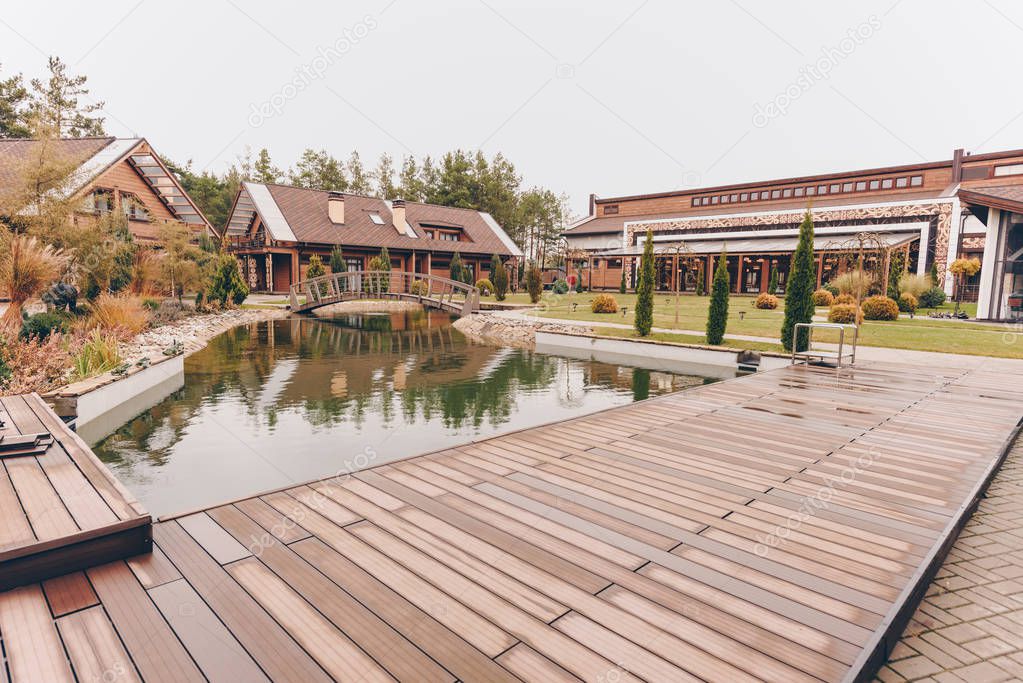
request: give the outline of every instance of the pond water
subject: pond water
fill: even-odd
[[[564,419],[709,382],[707,378],[563,357],[470,342],[453,327],[448,314],[420,311],[406,313],[351,315],[334,318],[290,318],[237,327],[213,339],[206,348],[185,360],[184,387],[93,446],[96,453],[154,516],[180,512],[442,448],[512,430]]]

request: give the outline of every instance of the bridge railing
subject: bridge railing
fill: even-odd
[[[289,295],[292,310],[307,309],[354,298],[398,298],[426,300],[449,310],[461,310],[462,316],[479,310],[480,292],[475,286],[434,275],[401,271],[380,271],[360,270],[332,273],[298,282],[290,286]],[[305,304],[300,304],[298,299],[305,296]]]

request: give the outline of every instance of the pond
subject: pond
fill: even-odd
[[[213,339],[208,346],[185,360],[183,387],[94,446],[96,453],[154,516],[181,512],[435,450],[513,430],[560,420],[709,382],[708,378],[563,357],[470,342],[452,326],[449,314],[419,311],[404,313],[347,315],[334,318],[288,318],[237,327]]]

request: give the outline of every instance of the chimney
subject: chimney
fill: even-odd
[[[964,149],[960,148],[955,150],[954,149],[953,162],[953,174],[952,183],[960,183],[962,179],[963,160],[965,156]]]
[[[405,235],[407,234],[406,210],[405,201],[402,199],[395,199],[392,203],[392,217],[393,223],[396,229],[400,234]]]
[[[340,192],[332,191],[328,193],[328,216],[330,221],[335,224],[344,224],[345,220],[344,211],[344,195]]]
[[[595,193],[591,193],[589,196],[589,216],[595,216],[596,202],[597,197]]]

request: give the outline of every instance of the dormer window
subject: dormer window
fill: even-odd
[[[113,210],[114,204],[113,193],[108,190],[97,189],[90,194],[86,199],[84,209],[86,211],[99,214],[108,213]]]
[[[383,219],[379,213],[373,212],[369,212],[369,216],[372,222],[377,225],[384,225],[385,223]]]

